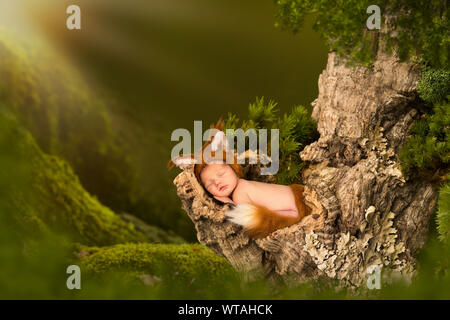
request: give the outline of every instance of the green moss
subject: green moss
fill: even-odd
[[[78,262],[81,268],[85,272],[96,274],[108,274],[119,271],[133,277],[145,275],[158,279],[167,285],[176,283],[185,285],[195,283],[191,288],[217,289],[217,285],[224,282],[234,282],[238,280],[238,275],[226,259],[216,254],[209,249],[199,244],[184,244],[180,245],[170,244],[120,244],[108,247],[80,247],[78,255],[81,257]]]
[[[81,255],[86,255],[79,260],[87,272],[101,273],[112,268],[120,270],[132,269],[133,270],[146,271],[157,274],[163,272],[167,268],[172,268],[174,272],[179,272],[180,277],[188,277],[197,276],[204,273],[206,274],[219,275],[232,271],[232,268],[225,258],[219,256],[207,248],[199,244],[184,244],[180,245],[172,244],[128,243],[105,247],[81,247]]]
[[[21,221],[28,226],[32,224],[39,228],[45,225],[55,231],[69,234],[82,243],[94,245],[107,245],[128,242],[170,242],[183,243],[182,239],[176,236],[170,236],[160,230],[154,233],[150,232],[145,233],[135,229],[133,224],[126,222],[88,193],[82,186],[79,180],[68,163],[55,156],[48,155],[42,152],[35,142],[32,136],[18,124],[14,117],[6,112],[0,112],[0,132],[2,151],[8,151],[9,165],[14,163],[14,167],[6,167],[1,180],[5,181],[10,171],[23,170],[26,183],[16,184],[15,180],[9,180],[9,202],[11,206],[15,207]]]
[[[433,103],[437,103],[441,102],[445,100],[446,96],[450,94],[450,71],[443,69],[429,69],[422,73],[420,81],[418,82],[417,89],[420,97],[425,101]]]

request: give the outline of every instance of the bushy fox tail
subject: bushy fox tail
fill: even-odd
[[[267,207],[245,203],[243,204],[239,204],[233,209],[225,212],[225,214],[231,222],[235,223],[244,227],[244,231],[250,238],[262,238],[279,229],[287,227],[301,220],[304,216],[303,212],[299,212],[298,216],[295,217],[281,214],[266,208]]]

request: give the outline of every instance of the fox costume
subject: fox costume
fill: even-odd
[[[295,205],[298,213],[295,217],[279,213],[264,206],[253,203],[244,203],[236,204],[229,210],[224,213],[229,221],[242,226],[246,234],[250,237],[256,239],[265,237],[277,230],[295,224],[311,213],[311,209],[305,203],[303,194],[304,186],[297,184],[293,184],[288,186],[291,190],[295,199]],[[216,129],[216,133],[211,135],[209,139],[204,145],[201,151],[201,161],[197,160],[193,154],[186,156],[182,155],[170,161],[167,166],[169,170],[175,166],[182,167],[189,164],[194,164],[194,174],[197,180],[203,187],[210,196],[211,194],[202,182],[201,174],[212,159],[221,160],[226,159],[226,139],[223,130],[223,123],[220,119],[215,126],[211,125],[210,129]],[[232,169],[238,178],[242,178],[242,167],[238,164],[235,152],[233,151],[235,161],[229,165]],[[208,145],[211,150],[211,154],[210,161],[205,161],[204,151]],[[218,150],[222,146],[222,153]],[[236,187],[230,192],[233,193]]]

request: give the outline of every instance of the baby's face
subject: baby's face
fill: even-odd
[[[227,197],[232,193],[236,186],[239,179],[233,169],[229,165],[221,163],[211,163],[206,166],[202,171],[200,175],[201,180],[206,189],[214,196]]]

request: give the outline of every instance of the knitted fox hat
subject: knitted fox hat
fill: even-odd
[[[214,129],[215,133],[211,134],[209,138],[202,147],[198,154],[183,155],[183,154],[169,161],[167,167],[170,170],[176,166],[182,169],[189,165],[194,164],[194,174],[200,184],[203,185],[200,176],[203,169],[210,163],[214,161],[226,163],[227,155],[227,144],[226,137],[223,131],[224,123],[222,119],[219,119],[215,125],[211,124],[209,129]],[[237,163],[237,157],[234,150],[228,150],[228,152],[233,152],[233,163],[229,164],[230,166],[240,179],[243,175],[241,165]],[[205,150],[209,147],[211,149],[210,156]],[[199,162],[198,158],[202,159]]]

